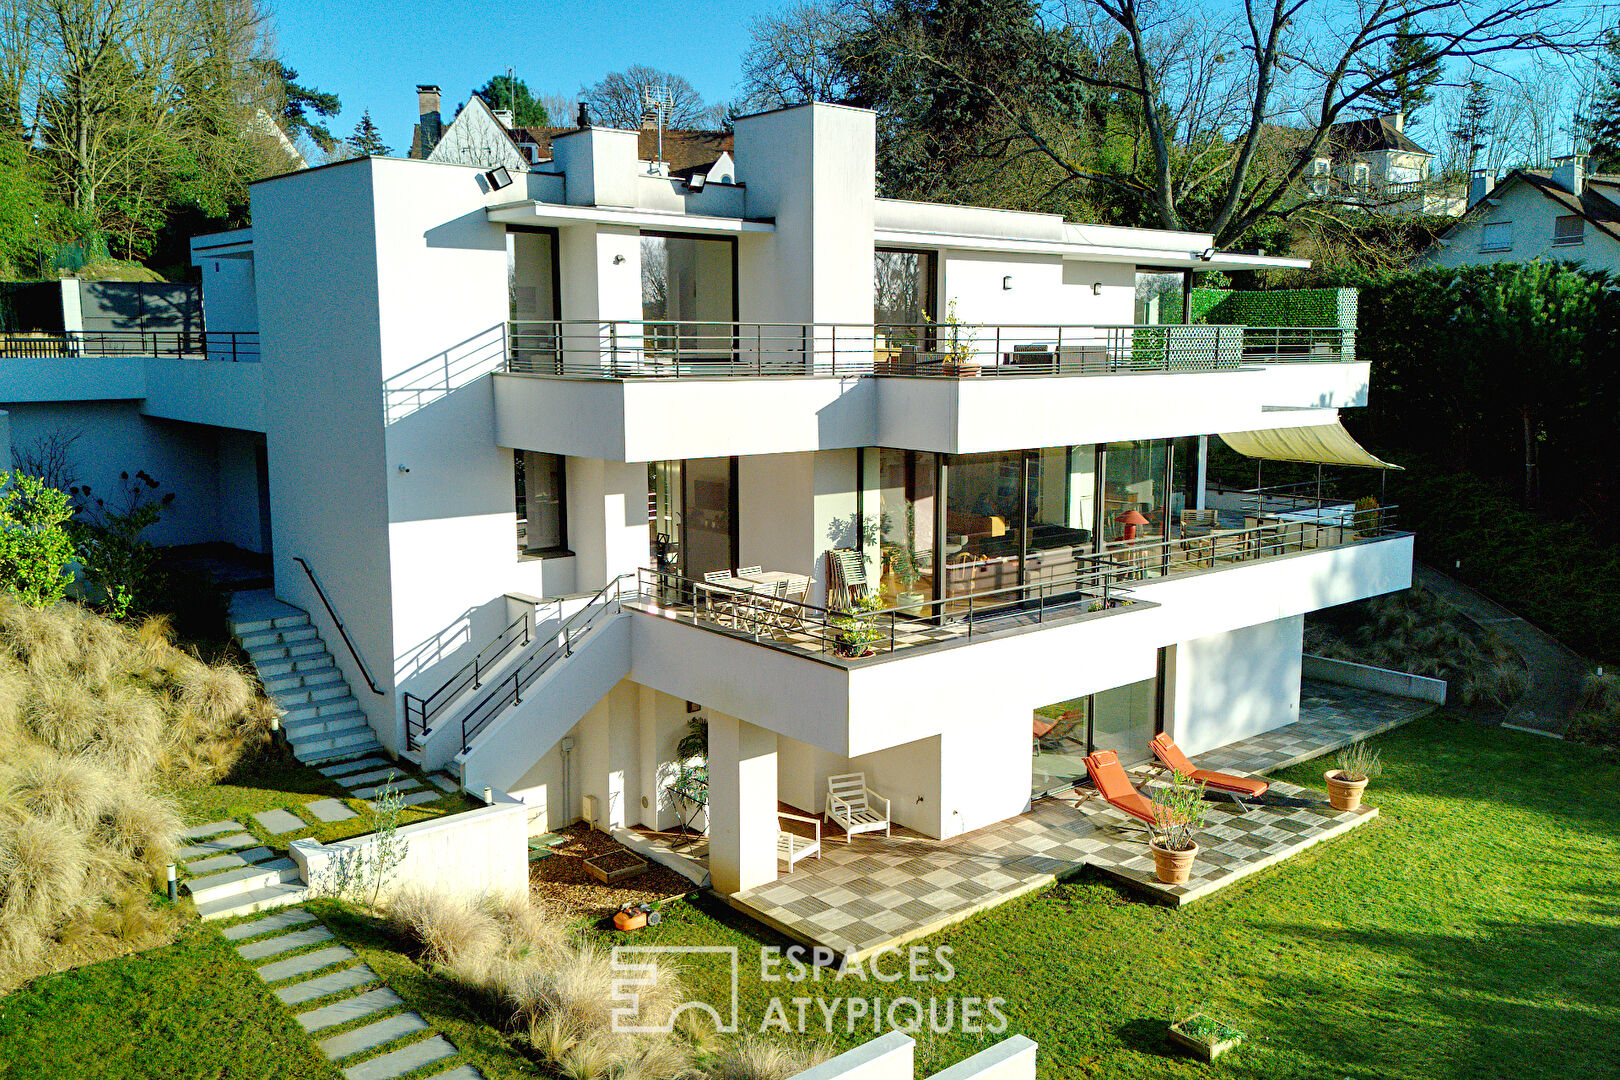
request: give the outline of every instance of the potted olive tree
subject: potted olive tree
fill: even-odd
[[[1150,826],[1150,848],[1152,852],[1157,880],[1164,884],[1184,884],[1189,880],[1191,869],[1200,849],[1193,837],[1193,831],[1204,824],[1205,810],[1203,799],[1205,785],[1180,772],[1174,772],[1170,786],[1155,795],[1152,804],[1156,823]]]
[[[1354,811],[1360,807],[1363,793],[1370,780],[1381,774],[1380,752],[1371,748],[1364,742],[1356,742],[1340,750],[1336,756],[1337,768],[1326,771],[1324,777],[1328,788],[1330,805],[1337,811]]]
[[[834,614],[829,621],[834,630],[833,641],[837,655],[846,658],[859,658],[874,655],[876,643],[883,641],[886,636],[877,618],[872,613],[881,609],[883,605],[882,597],[874,591],[852,602],[850,610]]]

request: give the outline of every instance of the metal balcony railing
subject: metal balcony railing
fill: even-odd
[[[239,362],[256,362],[260,359],[259,335],[255,332],[173,331],[118,330],[108,331],[29,332],[0,334],[0,358],[59,358],[147,356]]]
[[[1354,360],[1354,329],[1331,327],[1250,327],[1212,324],[1127,325],[999,324],[995,325],[911,324],[756,323],[632,320],[588,321],[555,320],[508,323],[504,372],[570,378],[851,377],[890,376],[946,378],[1060,376],[1236,370],[1245,364],[1290,361],[1332,362]]]

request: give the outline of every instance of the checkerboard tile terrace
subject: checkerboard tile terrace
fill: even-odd
[[[1141,826],[1094,797],[1071,796],[1039,800],[1026,814],[944,842],[898,831],[893,839],[858,837],[849,845],[836,838],[824,841],[822,858],[806,860],[775,882],[725,898],[736,908],[797,941],[827,947],[848,958],[903,944],[1049,883],[1083,865],[1091,866],[1162,903],[1180,907],[1375,818],[1376,807],[1348,813],[1293,807],[1254,807],[1247,813],[1228,803],[1211,803],[1192,879],[1180,887],[1157,883]],[[1265,772],[1320,755],[1352,741],[1380,733],[1429,712],[1431,704],[1307,681],[1302,690],[1301,721],[1199,757],[1206,767],[1246,773]],[[1309,794],[1291,785],[1274,782],[1272,791],[1285,795]]]

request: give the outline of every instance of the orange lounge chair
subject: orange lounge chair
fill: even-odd
[[[1157,821],[1152,801],[1133,786],[1114,751],[1106,750],[1092,753],[1085,758],[1085,765],[1089,776],[1098,793],[1112,806],[1150,826]]]
[[[1167,734],[1161,733],[1155,736],[1150,744],[1151,751],[1164,767],[1174,772],[1183,774],[1195,782],[1200,782],[1211,788],[1249,798],[1260,798],[1268,789],[1269,785],[1267,781],[1200,769],[1181,751]]]

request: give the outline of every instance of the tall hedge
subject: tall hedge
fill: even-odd
[[[1293,290],[1242,290],[1194,289],[1192,293],[1192,314],[1194,322],[1253,326],[1354,327],[1357,319],[1357,291],[1354,287]]]

